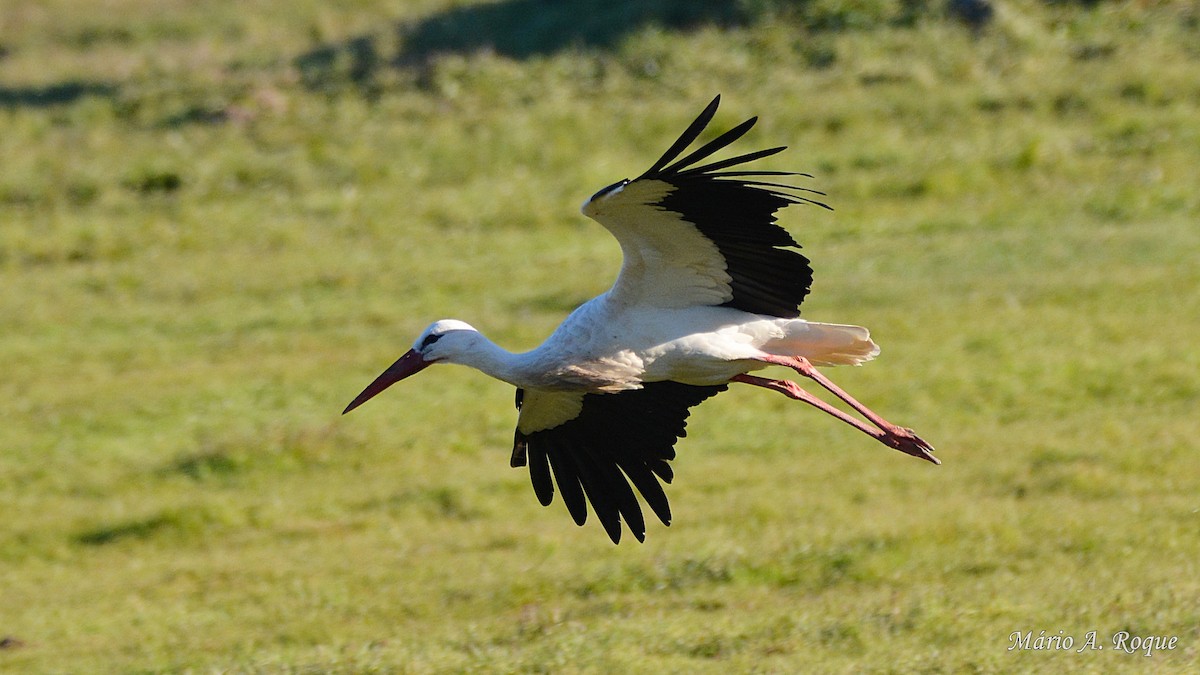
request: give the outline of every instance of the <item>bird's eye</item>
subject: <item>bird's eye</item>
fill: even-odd
[[[432,344],[436,342],[441,338],[441,334],[429,334],[422,342],[419,348],[423,350]]]

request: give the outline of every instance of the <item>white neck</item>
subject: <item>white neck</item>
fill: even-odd
[[[468,348],[445,358],[446,362],[472,367],[492,377],[520,387],[534,387],[542,374],[536,365],[538,350],[517,354],[505,350],[480,333],[474,333]]]

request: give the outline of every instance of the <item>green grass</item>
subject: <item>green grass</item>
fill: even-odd
[[[619,21],[585,20],[597,2],[566,12],[529,2],[13,2],[0,6],[0,514],[0,669],[9,672],[1035,672],[1192,671],[1200,660],[1200,459],[1200,347],[1200,191],[1200,14],[1190,2],[1001,3],[994,23],[977,36],[942,13],[941,2],[603,2]],[[818,275],[805,317],[869,325],[884,351],[870,366],[829,375],[889,418],[912,426],[938,447],[943,468],[912,461],[792,401],[744,387],[701,406],[678,449],[672,527],[651,526],[646,544],[611,545],[595,522],[576,529],[561,504],[539,508],[524,473],[506,468],[514,415],[510,388],[463,369],[441,368],[396,388],[344,419],[339,410],[434,318],[461,317],[512,349],[535,346],[575,304],[607,288],[620,262],[616,244],[576,209],[594,189],[643,170],[716,92],[725,96],[717,127],[762,115],[750,143],[792,146],[767,166],[811,171],[837,211],[793,208],[783,218],[813,259]],[[1006,651],[1013,630],[1075,636],[1098,630],[1104,652]],[[1178,648],[1151,657],[1114,653],[1109,635],[1178,635]]]

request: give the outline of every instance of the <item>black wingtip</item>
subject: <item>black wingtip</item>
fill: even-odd
[[[668,461],[675,457],[674,443],[683,435],[690,408],[726,389],[728,385],[694,386],[671,381],[645,383],[642,388],[613,394],[586,394],[580,415],[555,427],[522,435],[534,490],[543,505],[549,505],[556,485],[569,514],[579,527],[587,523],[589,508],[613,544],[619,544],[624,528],[641,543],[645,541],[648,523],[637,494],[665,526],[672,522],[672,514],[663,484],[671,482],[674,474]],[[623,425],[613,425],[612,420],[623,420]]]
[[[621,537],[621,530],[619,526],[613,530],[608,530],[608,534],[611,540],[614,545],[619,545]]]
[[[721,99],[719,93],[658,160],[642,176],[654,175],[673,160],[695,140],[703,131],[715,115]]]
[[[678,172],[682,176],[706,174],[719,171],[737,165],[747,163],[783,152],[788,146],[778,146],[740,155],[701,166],[689,168]]]
[[[685,168],[714,154],[737,141],[743,136],[757,123],[759,117],[755,116],[732,128],[688,155],[665,168],[661,169],[659,173],[667,175],[682,172]]]

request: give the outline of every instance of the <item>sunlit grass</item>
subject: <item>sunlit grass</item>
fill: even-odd
[[[978,36],[923,2],[713,3],[615,2],[632,24],[587,34],[552,11],[489,50],[444,30],[523,9],[521,0],[474,5],[442,2],[300,3],[72,2],[8,2],[0,8],[0,383],[6,405],[0,430],[0,640],[0,670],[36,672],[936,672],[1188,670],[1200,657],[1197,435],[1200,199],[1194,185],[1200,147],[1197,13],[1189,3],[1002,3],[994,23]],[[523,472],[507,469],[514,413],[511,388],[460,368],[432,370],[342,419],[343,405],[437,317],[464,318],[513,350],[534,347],[573,306],[608,287],[619,264],[618,246],[577,208],[597,187],[640,172],[716,92],[724,95],[718,128],[762,115],[748,143],[792,146],[767,166],[808,171],[835,209],[791,208],[783,218],[817,268],[806,317],[868,325],[884,350],[876,363],[829,374],[867,403],[932,440],[946,464],[936,469],[891,452],[832,420],[768,392],[738,388],[699,407],[678,450],[671,528],[651,525],[646,544],[610,545],[594,522],[577,529],[559,504],[539,508]],[[1006,651],[1012,631],[1177,635],[1179,648],[1154,655]]]

